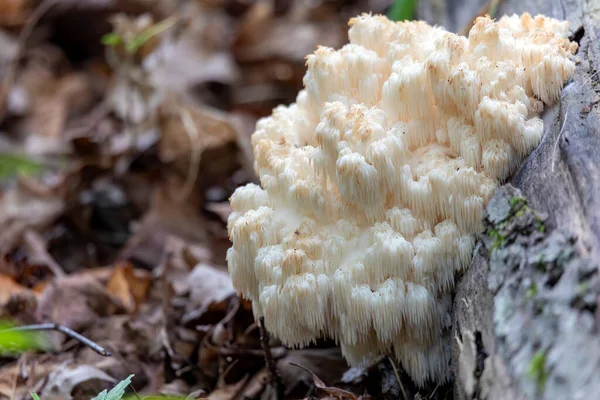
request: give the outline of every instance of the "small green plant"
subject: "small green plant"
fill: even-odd
[[[109,391],[105,390],[91,400],[121,400],[124,395],[126,389],[131,383],[131,381],[134,375],[132,374],[125,379],[118,383],[114,388]]]
[[[396,0],[393,4],[388,14],[389,18],[394,21],[400,21],[413,20],[414,18],[417,4],[417,0]]]
[[[0,355],[19,354],[25,352],[38,350],[46,346],[45,336],[39,332],[23,331],[13,330],[16,325],[8,321],[0,321]]]
[[[3,180],[12,178],[20,174],[26,176],[30,176],[38,174],[43,170],[43,165],[31,159],[24,155],[13,153],[6,153],[4,154],[0,154],[0,179]]]
[[[492,251],[504,247],[505,243],[505,238],[499,231],[495,229],[490,229],[489,234],[490,238],[493,240],[492,245]]]
[[[104,35],[101,39],[102,44],[109,46],[118,46],[123,45],[125,50],[128,54],[134,54],[146,43],[151,39],[172,27],[176,21],[172,18],[168,18],[147,28],[142,31],[130,40],[126,40],[123,36],[113,32]]]
[[[546,368],[546,355],[544,351],[538,350],[534,355],[531,360],[527,371],[527,375],[536,382],[536,386],[538,391],[543,391],[545,387],[548,377],[548,372]]]
[[[536,296],[537,296],[538,291],[537,286],[535,282],[532,282],[528,288],[525,294],[527,298],[532,298]]]

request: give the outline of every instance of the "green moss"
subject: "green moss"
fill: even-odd
[[[532,282],[525,294],[526,297],[528,298],[532,298],[536,296],[537,296],[538,291],[537,286],[535,282]]]
[[[521,196],[514,196],[516,197],[512,197],[509,201],[510,206],[513,211],[517,211],[523,207],[523,206],[527,206],[528,203],[526,198]]]
[[[578,284],[576,288],[577,292],[579,296],[583,296],[589,291],[590,287],[589,283],[587,282],[583,282],[585,283]]]
[[[500,248],[503,248],[505,244],[505,238],[498,230],[494,229],[490,229],[488,233],[488,234],[493,241],[491,250],[496,250]]]
[[[544,351],[538,350],[534,355],[530,361],[527,372],[528,377],[534,380],[536,384],[538,391],[544,391],[545,387],[548,377],[548,372],[546,368],[546,355]]]
[[[536,218],[536,227],[539,233],[545,233],[546,228],[544,223],[542,222],[541,218],[537,217]]]

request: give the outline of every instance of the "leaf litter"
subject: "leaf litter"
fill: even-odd
[[[266,363],[258,323],[254,321],[251,304],[236,295],[226,268],[228,198],[238,185],[256,181],[249,138],[258,119],[270,114],[273,107],[293,102],[303,80],[305,56],[319,45],[338,47],[344,44],[348,18],[362,12],[385,12],[388,5],[380,1],[305,1],[179,0],[103,2],[88,0],[77,2],[45,2],[6,1],[0,7],[0,73],[6,98],[0,117],[0,318],[18,325],[61,324],[112,353],[107,358],[60,331],[42,331],[46,346],[19,354],[0,354],[0,399],[115,399],[125,398],[236,399],[275,399],[279,396],[270,383],[270,368],[275,368],[283,383],[285,399],[364,399],[382,394],[379,370],[370,367],[361,379],[343,382],[348,368],[335,343],[322,342],[305,349],[288,349],[273,337],[266,343],[272,363]],[[15,76],[5,78],[12,67]]]

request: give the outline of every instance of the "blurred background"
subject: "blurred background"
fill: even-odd
[[[0,398],[26,399],[32,390],[45,399],[90,398],[134,373],[131,386],[141,393],[218,399],[271,398],[258,329],[249,305],[236,297],[226,269],[228,198],[238,186],[254,181],[250,137],[258,118],[269,115],[275,105],[292,103],[302,85],[306,56],[319,45],[338,48],[347,42],[348,19],[363,12],[384,13],[398,20],[415,18],[416,1],[350,0],[78,0],[1,0],[0,9],[0,318],[11,324],[57,323],[79,332],[114,354],[107,358],[56,331],[43,343],[32,341],[30,351],[0,353]],[[374,366],[371,371],[349,371],[334,344],[322,343],[311,349],[292,351],[271,340],[272,355],[283,380],[286,398],[329,397],[342,387],[356,394],[400,395],[398,384],[385,368]],[[477,12],[469,9],[464,21],[449,21],[449,29],[457,29]],[[430,12],[443,2],[425,2]]]

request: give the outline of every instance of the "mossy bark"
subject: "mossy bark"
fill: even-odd
[[[575,77],[564,87],[560,102],[544,111],[545,132],[541,145],[531,154],[508,184],[497,191],[488,208],[485,233],[481,235],[471,267],[459,280],[454,303],[453,371],[455,376],[454,397],[460,399],[583,399],[600,398],[600,341],[597,304],[600,294],[600,156],[600,49],[600,0],[502,0],[497,15],[527,12],[533,15],[540,14],[571,21],[571,39],[579,42],[578,61]],[[442,25],[448,30],[459,31],[488,0],[420,0],[419,18]]]

